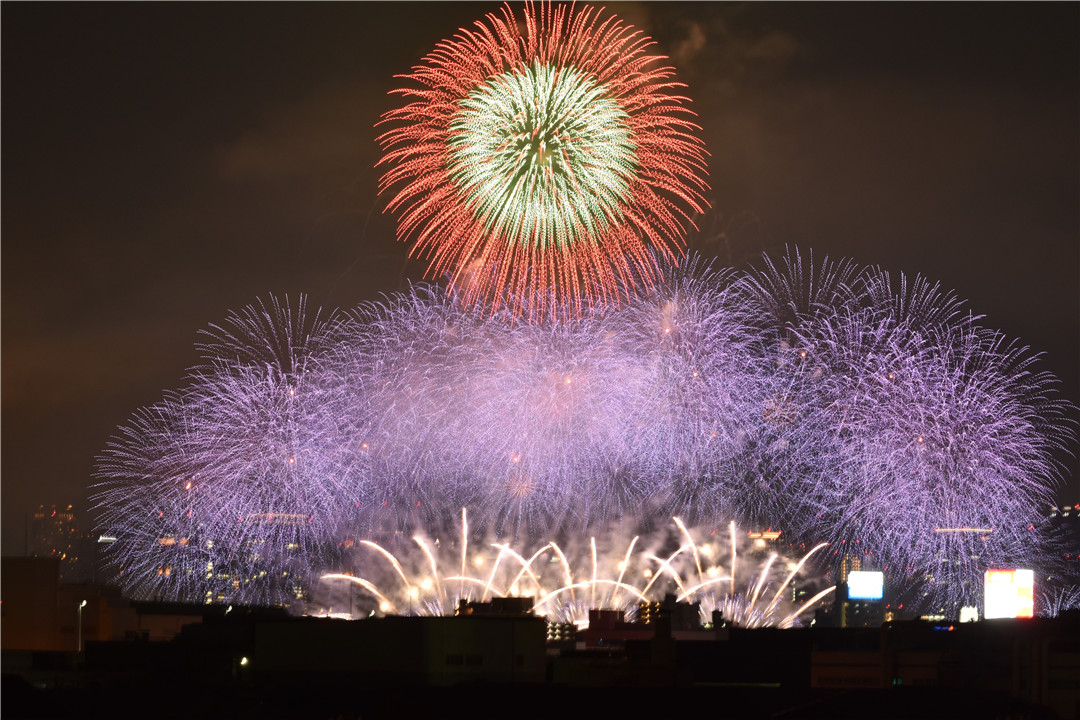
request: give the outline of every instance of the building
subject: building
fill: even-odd
[[[84,562],[80,562],[80,558],[87,554],[85,539],[80,532],[77,516],[72,505],[43,505],[30,514],[27,525],[27,554],[31,557],[51,557],[59,560],[59,582],[75,582],[87,579],[82,571],[93,564],[93,558],[87,558]]]

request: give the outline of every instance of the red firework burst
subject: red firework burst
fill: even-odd
[[[388,169],[381,178],[380,191],[394,193],[386,209],[399,215],[398,239],[416,241],[410,253],[429,259],[428,276],[449,275],[451,287],[470,305],[481,304],[493,311],[505,304],[530,315],[581,313],[583,305],[618,298],[619,289],[647,287],[657,278],[658,260],[674,260],[682,253],[686,229],[707,204],[703,196],[706,153],[686,97],[673,93],[682,86],[660,56],[647,54],[653,41],[611,15],[605,18],[591,8],[525,4],[520,26],[510,5],[438,45],[406,78],[422,87],[395,91],[411,101],[385,114],[380,123],[394,126],[379,137]]]

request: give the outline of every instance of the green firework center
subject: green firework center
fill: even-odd
[[[566,245],[586,234],[594,237],[620,221],[637,168],[637,150],[630,127],[630,116],[613,96],[609,87],[575,68],[536,62],[495,76],[479,85],[460,103],[449,124],[449,171],[455,186],[484,229],[508,243],[545,247]]]

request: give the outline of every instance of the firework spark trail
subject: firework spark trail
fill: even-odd
[[[1066,612],[1080,610],[1080,586],[1074,585],[1070,587],[1061,587],[1041,588],[1036,598],[1036,607],[1037,615],[1041,617],[1056,617]]]
[[[717,271],[693,259],[669,273],[654,293],[568,321],[518,322],[509,308],[490,315],[437,288],[421,286],[345,313],[308,316],[303,304],[260,303],[233,315],[201,338],[204,359],[178,390],[134,414],[99,457],[94,498],[103,530],[118,537],[108,554],[129,593],[188,599],[230,597],[277,603],[286,590],[267,581],[332,567],[344,538],[441,527],[466,505],[476,535],[491,533],[508,539],[589,535],[623,520],[629,535],[648,531],[675,514],[700,527],[727,516],[833,546],[830,553],[873,552],[877,565],[971,580],[986,562],[1023,562],[1039,557],[1032,522],[1050,500],[1060,473],[1054,454],[1073,443],[1068,405],[1055,396],[1056,380],[1038,369],[1036,356],[965,314],[955,297],[922,280],[909,281],[847,263],[809,263],[797,254],[748,273]],[[934,531],[964,527],[993,528],[989,536]],[[964,563],[945,569],[942,556]]]
[[[686,229],[705,207],[706,154],[687,104],[662,56],[648,54],[653,42],[631,27],[590,7],[526,3],[521,9],[521,25],[511,5],[442,43],[404,78],[419,87],[398,90],[407,104],[386,113],[380,123],[390,126],[379,138],[384,150],[380,191],[392,194],[387,210],[399,215],[399,238],[416,240],[412,252],[430,258],[429,276],[451,275],[451,286],[462,293],[466,303],[497,309],[503,304],[531,316],[579,314],[596,302],[652,284],[658,273],[657,255],[668,260],[681,253]]]
[[[635,535],[623,551],[617,538],[605,538],[599,551],[595,537],[576,541],[569,554],[552,541],[527,556],[500,542],[490,542],[467,557],[462,548],[461,575],[443,575],[438,558],[438,542],[414,537],[424,556],[418,557],[407,547],[392,551],[371,541],[362,541],[348,560],[357,571],[325,573],[320,579],[324,614],[341,613],[342,595],[336,589],[342,581],[362,588],[370,594],[368,602],[348,594],[349,614],[455,614],[461,602],[485,602],[495,595],[531,596],[534,602],[532,611],[555,622],[571,622],[586,628],[590,609],[616,609],[633,614],[641,603],[657,602],[675,591],[679,602],[698,603],[703,622],[712,622],[714,610],[721,610],[725,621],[743,627],[790,627],[835,588],[827,587],[797,608],[788,596],[794,579],[826,544],[815,546],[796,563],[782,558],[774,550],[745,578],[732,578],[733,566],[726,569],[710,562],[703,568],[701,557],[721,556],[720,548],[712,543],[698,544],[692,530],[676,520],[677,532],[664,531],[644,540],[646,545],[669,545],[674,540],[681,546],[662,560],[649,550],[633,552],[641,539]],[[447,549],[451,567],[457,564],[457,547]],[[457,596],[445,596],[443,589],[456,582]],[[731,557],[739,540],[732,522]],[[782,567],[789,570],[782,580],[776,569]],[[466,566],[477,569],[475,575],[465,574]],[[754,554],[751,546],[744,552]]]

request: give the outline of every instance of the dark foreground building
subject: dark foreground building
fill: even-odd
[[[1024,621],[988,621],[956,625],[915,622],[856,629],[679,629],[664,615],[645,628],[609,621],[583,639],[547,642],[547,623],[527,614],[476,613],[457,617],[346,620],[298,618],[241,607],[226,614],[218,607],[165,642],[138,635],[123,641],[87,641],[84,652],[4,651],[4,683],[0,711],[6,718],[395,718],[505,715],[511,717],[593,716],[598,712],[626,717],[672,717],[708,711],[710,718],[1080,718],[1080,614]]]

